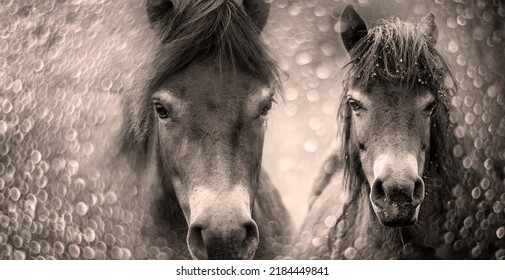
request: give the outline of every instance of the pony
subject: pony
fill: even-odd
[[[465,215],[455,211],[451,190],[461,182],[457,175],[461,165],[452,152],[457,143],[450,117],[451,108],[450,99],[457,92],[449,65],[435,47],[438,35],[434,14],[430,13],[419,22],[415,23],[394,18],[381,21],[370,30],[352,6],[347,6],[342,13],[340,21],[342,27],[341,40],[351,59],[344,67],[343,92],[338,110],[338,121],[342,124],[340,133],[342,146],[325,162],[323,170],[313,190],[311,207],[301,230],[312,234],[306,235],[309,243],[299,254],[301,258],[362,259],[383,259],[398,258],[415,259],[460,258],[441,237],[441,229],[451,227],[444,220],[449,214],[460,217]]]
[[[153,198],[150,213],[152,217],[144,226],[143,233],[162,237],[175,234],[169,245],[176,253],[176,258],[211,259],[235,259],[274,258],[275,238],[281,238],[290,227],[290,219],[278,193],[261,167],[262,151],[268,113],[282,89],[282,73],[260,36],[268,17],[270,4],[252,0],[237,1],[221,0],[209,0],[173,1],[147,1],[147,13],[151,26],[159,41],[152,65],[153,73],[144,92],[129,95],[124,99],[125,115],[123,139],[123,149],[129,156],[130,166],[139,176],[140,194]]]

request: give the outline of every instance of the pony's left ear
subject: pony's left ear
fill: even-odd
[[[360,39],[367,35],[368,31],[367,27],[364,21],[356,11],[352,5],[348,5],[344,10],[340,18],[341,25],[345,26],[345,30],[341,32],[341,36],[344,46],[349,53],[351,50],[357,43]]]
[[[161,20],[162,18],[173,10],[173,4],[171,0],[147,0],[146,5],[146,9],[149,20],[151,24],[152,25]]]
[[[420,21],[417,27],[420,32],[426,37],[431,44],[436,44],[438,37],[438,29],[436,25],[435,19],[435,15],[432,13],[430,13]]]
[[[261,32],[265,26],[267,22],[270,10],[270,3],[267,3],[263,0],[243,0],[243,6],[245,11],[249,16],[256,26],[259,32]]]

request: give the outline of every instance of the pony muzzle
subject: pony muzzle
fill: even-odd
[[[192,210],[192,220],[189,225],[187,240],[188,247],[191,255],[194,259],[220,259],[224,260],[245,259],[252,259],[254,256],[259,243],[259,233],[257,224],[252,218],[248,200],[239,199],[236,192],[227,194],[220,194],[219,197],[209,198],[202,198],[203,203],[198,203]]]
[[[376,177],[371,187],[370,196],[372,207],[382,225],[392,227],[404,227],[414,225],[417,221],[420,207],[425,195],[425,188],[423,180],[417,174],[417,163],[410,157],[400,158],[396,157],[394,162],[383,156],[381,161],[376,162],[374,169]]]
[[[192,224],[189,229],[187,240],[191,255],[194,259],[205,260],[209,259],[218,260],[235,260],[252,259],[254,256],[259,243],[259,236],[258,227],[252,219],[248,221],[231,227],[229,225],[225,228],[207,227],[201,224]]]
[[[386,185],[380,180],[376,180],[372,186],[370,197],[372,204],[372,206],[379,220],[384,226],[395,227],[404,227],[414,225],[417,221],[420,207],[424,197],[424,184],[420,178],[410,185]]]

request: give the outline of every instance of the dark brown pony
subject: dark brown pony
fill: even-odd
[[[443,222],[452,204],[451,190],[463,178],[456,178],[461,164],[455,159],[452,151],[456,142],[449,117],[450,99],[456,92],[448,64],[435,48],[438,33],[433,14],[427,16],[418,23],[407,22],[398,19],[384,20],[369,30],[352,6],[347,6],[341,17],[341,24],[344,30],[341,34],[343,43],[350,57],[343,83],[344,91],[338,114],[342,127],[341,135],[342,141],[341,154],[336,153],[326,162],[323,173],[316,186],[310,212],[302,228],[302,232],[311,233],[306,237],[310,243],[300,254],[301,258],[363,259],[416,258],[458,258],[458,256],[439,249],[444,242],[440,229],[450,227]]]
[[[145,196],[152,198],[152,220],[145,223],[145,235],[176,235],[174,244],[169,244],[180,258],[209,259],[234,259],[275,258],[274,244],[290,226],[290,220],[277,192],[261,169],[262,150],[267,116],[281,87],[280,72],[259,35],[268,18],[269,5],[261,1],[196,0],[190,1],[148,1],[147,10],[151,24],[159,40],[159,46],[153,62],[154,74],[143,94],[131,94],[125,99],[126,115],[124,143],[126,151],[131,154],[131,164],[140,177],[139,182]]]

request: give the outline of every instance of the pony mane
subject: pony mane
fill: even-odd
[[[424,85],[435,91],[440,87],[450,70],[445,60],[438,52],[423,32],[421,32],[415,23],[394,18],[386,20],[380,20],[377,25],[369,30],[367,35],[362,38],[350,52],[351,61],[346,65],[348,69],[345,80],[355,86],[366,88],[371,82],[376,81],[391,83],[411,88],[417,85]]]
[[[125,125],[124,146],[145,151],[147,147],[147,142],[152,120],[150,97],[155,90],[160,87],[169,76],[183,69],[196,60],[208,58],[216,58],[219,69],[231,65],[235,71],[239,69],[267,84],[277,93],[282,92],[281,70],[260,36],[261,32],[246,13],[243,7],[235,1],[223,0],[214,1],[198,0],[190,1],[173,1],[173,8],[157,22],[153,24],[153,28],[158,37],[158,45],[151,63],[150,78],[145,78],[147,86],[139,91],[130,93],[125,100]]]
[[[391,84],[398,85],[408,89],[423,87],[429,89],[434,95],[437,102],[437,108],[432,116],[430,138],[430,151],[427,155],[423,177],[430,186],[434,186],[437,190],[443,187],[442,194],[450,195],[450,189],[456,181],[455,172],[450,172],[457,166],[458,162],[454,157],[452,150],[457,141],[453,131],[449,115],[451,109],[450,98],[455,95],[457,91],[451,70],[445,59],[439,53],[426,35],[419,31],[415,23],[395,19],[382,20],[369,30],[367,35],[362,38],[350,52],[350,60],[343,68],[347,69],[343,81],[344,93],[341,98],[337,118],[343,125],[339,134],[342,139],[343,146],[341,150],[344,167],[345,186],[347,191],[357,190],[367,182],[360,161],[358,148],[353,145],[350,140],[351,122],[351,112],[345,98],[346,92],[353,88],[367,89],[374,83]]]

